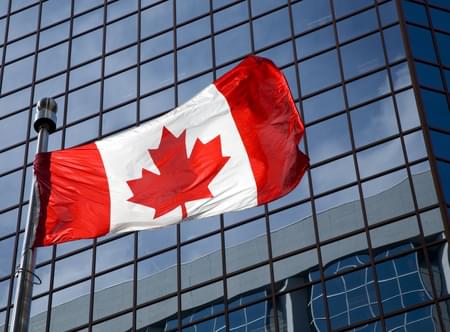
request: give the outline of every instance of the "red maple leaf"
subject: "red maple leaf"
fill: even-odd
[[[128,201],[150,207],[155,209],[154,218],[160,217],[181,205],[183,218],[187,217],[186,202],[213,197],[208,187],[209,184],[226,163],[230,157],[223,157],[221,151],[220,134],[207,143],[203,143],[198,139],[196,140],[190,157],[187,156],[185,143],[186,131],[185,129],[178,138],[176,137],[164,126],[159,148],[148,150],[152,159],[159,170],[159,175],[142,168],[142,178],[126,181],[134,195]]]

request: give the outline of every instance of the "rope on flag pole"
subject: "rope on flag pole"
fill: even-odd
[[[16,271],[17,283],[15,295],[13,318],[11,327],[11,331],[16,332],[25,332],[29,330],[29,324],[33,285],[33,278],[36,277],[40,281],[34,272],[35,260],[35,253],[33,246],[39,219],[39,195],[34,177],[33,177],[32,190],[30,195],[28,212],[22,249],[21,254],[20,265]],[[34,128],[38,134],[37,141],[37,149],[36,153],[46,152],[48,147],[48,135],[56,130],[56,121],[57,103],[51,98],[43,98],[38,102],[36,112],[34,124]]]

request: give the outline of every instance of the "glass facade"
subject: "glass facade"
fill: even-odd
[[[283,70],[306,126],[305,136],[300,148],[310,157],[311,167],[299,186],[290,194],[265,206],[158,229],[74,242],[38,249],[30,331],[321,331],[450,331],[450,270],[448,248],[450,197],[450,2],[446,0],[159,0],[4,0],[0,2],[0,329],[7,331],[13,308],[15,273],[28,206],[36,137],[32,125],[35,102],[45,96],[54,97],[59,105],[57,131],[49,137],[49,150],[71,147],[116,133],[158,116],[183,103],[251,53],[270,58]]]

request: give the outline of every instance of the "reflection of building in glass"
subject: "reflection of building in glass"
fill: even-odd
[[[450,331],[449,308],[448,214],[450,199],[450,114],[449,105],[450,63],[450,6],[447,0],[299,0],[285,1],[223,0],[198,1],[100,0],[87,1],[71,0],[0,0],[0,330],[4,330],[12,311],[15,268],[26,214],[36,137],[30,127],[32,106],[43,96],[55,96],[59,106],[57,131],[50,137],[50,149],[66,148],[115,133],[155,117],[183,103],[250,53],[269,57],[284,71],[305,123],[306,137],[301,147],[311,159],[311,169],[298,188],[285,197],[269,205],[158,230],[70,243],[37,250],[37,272],[43,283],[34,287],[32,307],[32,331],[175,331],[387,331]]]
[[[328,292],[327,296],[330,304],[330,316],[333,329],[348,325],[363,318],[374,318],[379,314],[373,285],[374,281],[371,268],[366,268],[337,277],[326,282]],[[382,304],[384,309],[390,311],[401,309],[422,302],[432,299],[423,282],[416,253],[412,253],[377,265],[378,279],[383,300]],[[432,306],[422,308],[421,315],[414,315],[406,313],[390,326],[386,326],[389,330],[403,328],[407,329],[422,327],[418,330],[429,331],[436,331],[432,317]],[[314,285],[312,289],[310,307],[315,328],[320,331],[326,331],[325,318],[322,298],[324,295],[319,285]],[[367,265],[369,261],[367,255],[354,255],[335,262],[325,269],[326,274],[333,275],[363,265]],[[384,258],[401,251],[414,248],[410,243],[406,245],[387,250],[377,255],[376,260]],[[370,330],[379,331],[381,327],[375,323]],[[312,275],[310,279],[317,279],[317,274],[314,278]]]

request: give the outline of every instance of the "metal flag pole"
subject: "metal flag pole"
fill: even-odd
[[[35,260],[35,253],[33,246],[39,219],[39,195],[35,179],[33,176],[32,190],[30,195],[28,213],[25,228],[20,264],[16,272],[17,282],[14,305],[13,319],[10,331],[17,332],[24,332],[28,331],[32,296]],[[37,139],[37,153],[46,152],[48,147],[48,135],[56,130],[56,121],[57,103],[51,98],[43,98],[38,102],[36,112],[34,124],[34,128],[38,134]]]

